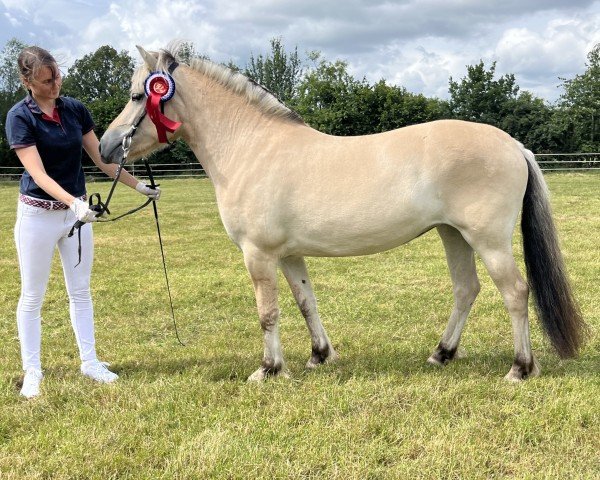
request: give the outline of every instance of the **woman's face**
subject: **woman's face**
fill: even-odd
[[[33,80],[24,82],[27,88],[32,91],[34,98],[41,100],[54,100],[59,97],[60,91],[62,84],[62,78],[61,73],[57,66],[53,68],[46,66],[41,68]]]

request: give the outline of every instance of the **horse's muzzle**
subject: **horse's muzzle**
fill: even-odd
[[[119,128],[114,128],[105,132],[100,141],[100,153],[102,161],[107,164],[113,163],[118,164],[121,162],[124,153],[123,150],[122,141],[125,131],[123,131]]]

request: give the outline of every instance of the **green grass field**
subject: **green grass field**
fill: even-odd
[[[439,340],[452,306],[451,286],[441,243],[435,231],[393,251],[368,257],[337,259],[307,259],[325,328],[342,359],[311,372],[303,369],[311,350],[304,322],[281,276],[281,337],[291,379],[276,378],[261,384],[245,383],[262,358],[262,340],[251,285],[239,251],[228,239],[219,219],[212,187],[207,179],[163,180],[163,196],[158,205],[179,331],[187,346],[179,346],[174,335],[151,208],[115,223],[94,226],[96,242],[93,282],[98,349],[101,359],[111,362],[120,379],[115,385],[97,385],[79,375],[78,354],[68,315],[68,304],[57,254],[43,312],[43,364],[45,372],[41,397],[29,402],[18,396],[21,367],[14,312],[19,294],[19,276],[12,230],[16,212],[17,184],[0,185],[0,479],[384,479],[486,479],[495,478],[600,479],[600,247],[600,176],[596,174],[547,175],[567,266],[584,315],[593,332],[579,359],[562,361],[551,351],[532,312],[532,341],[543,375],[514,386],[501,379],[511,366],[513,354],[511,326],[500,296],[478,261],[482,290],[469,318],[462,342],[468,356],[438,370],[425,362]],[[140,203],[140,196],[120,185],[111,208],[115,213]],[[87,187],[106,196],[109,183],[92,183]],[[515,235],[515,250],[521,259],[520,235]]]

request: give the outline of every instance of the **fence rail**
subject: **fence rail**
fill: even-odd
[[[555,154],[537,154],[535,158],[543,171],[590,171],[595,170],[600,172],[600,153],[559,153]],[[152,165],[153,173],[160,178],[199,178],[206,177],[206,173],[199,163],[179,164],[158,164]],[[0,167],[0,181],[7,181],[19,179],[24,167]],[[93,166],[84,166],[84,172],[87,178],[97,180],[110,180],[97,167]],[[132,164],[127,167],[132,174],[143,177],[145,176],[145,167],[141,164]]]
[[[559,153],[555,154],[535,154],[538,163],[543,171],[579,171],[600,170],[600,153]]]

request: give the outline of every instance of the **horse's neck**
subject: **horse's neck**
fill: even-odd
[[[194,89],[185,89],[184,102],[188,117],[187,121],[185,139],[212,180],[216,188],[225,188],[228,179],[238,175],[251,162],[256,161],[257,154],[276,143],[284,142],[292,125],[288,120],[264,113],[258,106],[253,105],[243,96],[235,93],[209,80],[203,79],[201,87],[204,95],[198,95]]]

